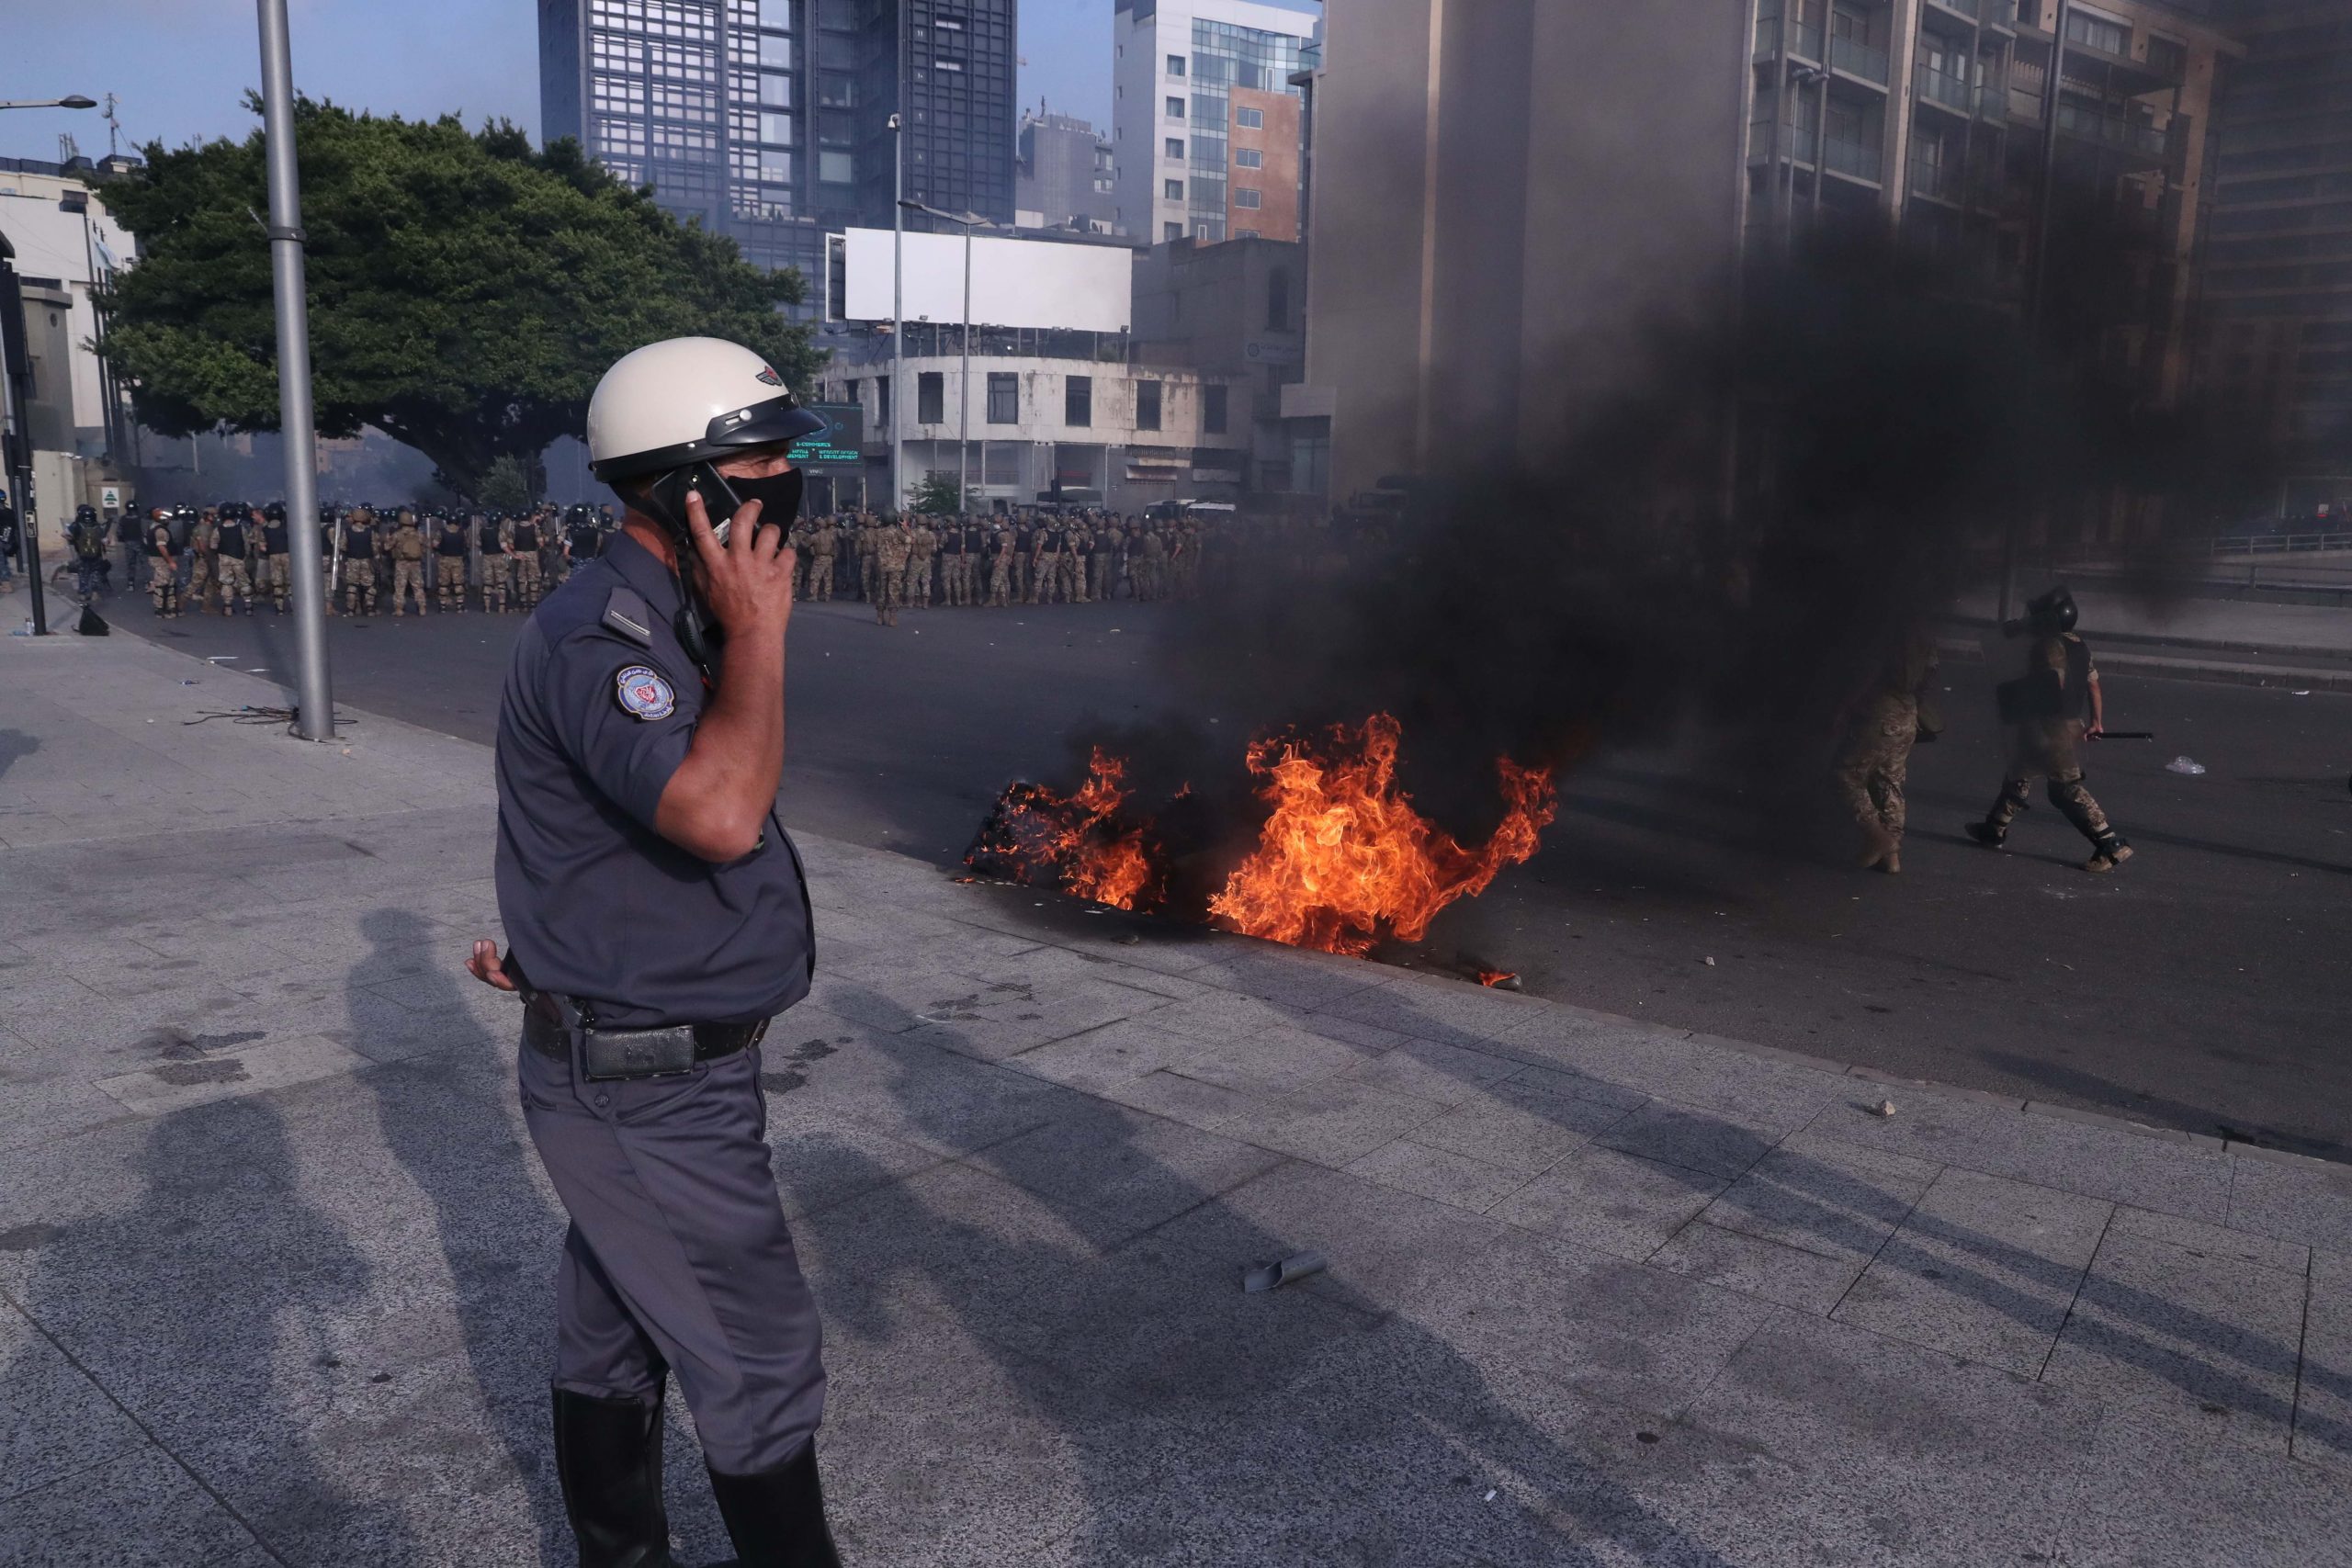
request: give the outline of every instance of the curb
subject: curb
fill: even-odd
[[[2243,664],[2217,660],[2170,659],[2143,654],[2100,652],[2098,661],[2102,671],[2147,678],[2240,685],[2268,689],[2352,694],[2352,669],[2316,669],[2288,666]],[[1986,660],[1978,644],[1962,639],[1939,638],[1938,654],[1948,663],[1984,664]]]

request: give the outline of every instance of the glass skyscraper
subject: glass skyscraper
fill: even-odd
[[[543,136],[577,138],[590,156],[629,183],[650,186],[662,208],[737,240],[748,260],[770,268],[792,265],[820,282],[826,232],[854,225],[888,227],[894,196],[888,116],[905,115],[908,197],[1009,223],[1012,217],[1017,0],[539,0]]]

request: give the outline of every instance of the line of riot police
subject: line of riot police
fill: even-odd
[[[879,622],[892,625],[900,607],[1083,604],[1125,598],[1144,601],[1197,598],[1208,567],[1218,552],[1217,525],[1194,518],[1167,519],[1087,511],[1072,513],[1031,512],[992,516],[914,514],[894,519],[868,512],[806,517],[791,532],[797,558],[795,592],[803,600],[856,599],[875,605]]]
[[[578,563],[595,557],[616,525],[609,508],[541,506],[511,513],[486,508],[450,509],[346,503],[323,506],[317,524],[328,612],[345,615],[439,611],[527,612]],[[150,508],[132,560],[140,570],[130,586],[145,588],[159,616],[169,618],[185,613],[255,614],[266,604],[282,614],[291,604],[290,521],[282,502],[257,504],[231,501],[213,505]],[[105,587],[104,544],[97,545],[93,567],[77,521],[75,546],[78,589],[86,600]]]

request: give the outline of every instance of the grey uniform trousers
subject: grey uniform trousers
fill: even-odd
[[[576,1043],[570,1062],[557,1061],[524,1043],[518,1052],[519,1089],[526,1127],[571,1222],[557,1273],[556,1386],[590,1396],[657,1400],[665,1371],[674,1373],[711,1467],[728,1475],[766,1472],[786,1463],[815,1435],[825,1393],[818,1312],[797,1260],[771,1169],[757,1046],[696,1066],[689,1075],[594,1083],[580,1073]]]

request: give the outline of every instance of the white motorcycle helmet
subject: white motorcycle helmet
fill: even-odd
[[[585,429],[593,473],[629,504],[683,537],[688,530],[684,502],[689,492],[702,494],[712,528],[724,539],[727,521],[743,502],[761,500],[766,520],[786,527],[797,513],[802,479],[798,469],[768,479],[725,479],[714,464],[745,449],[795,441],[827,429],[824,419],[799,406],[779,374],[756,352],[737,344],[709,337],[684,337],[650,344],[626,355],[604,375],[590,400]]]

